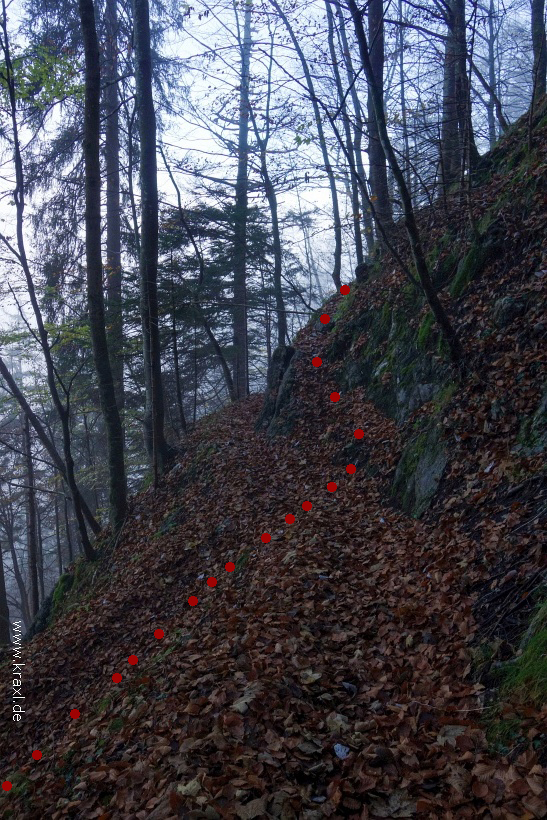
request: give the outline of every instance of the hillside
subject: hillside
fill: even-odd
[[[443,294],[453,293],[453,316],[467,353],[465,373],[454,374],[427,310],[392,262],[380,258],[368,283],[351,282],[349,295],[333,295],[272,368],[268,403],[258,395],[203,420],[189,437],[185,453],[158,491],[146,490],[133,499],[128,519],[114,544],[105,533],[97,565],[78,564],[56,589],[53,622],[22,648],[25,720],[11,724],[10,657],[2,666],[2,779],[13,784],[1,797],[3,818],[216,818],[429,817],[540,818],[545,816],[547,747],[544,622],[523,635],[545,596],[540,518],[544,512],[545,368],[547,254],[545,197],[547,124],[543,113],[531,152],[526,149],[525,123],[518,124],[485,162],[469,201],[458,198],[419,214],[430,260]],[[393,239],[403,249],[403,231]]]

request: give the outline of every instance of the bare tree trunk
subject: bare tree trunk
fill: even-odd
[[[268,67],[268,81],[265,114],[265,135],[261,136],[251,105],[249,109],[255,135],[260,151],[261,172],[266,196],[270,209],[272,233],[274,261],[273,282],[277,316],[277,344],[281,346],[285,345],[288,339],[287,322],[282,287],[282,250],[278,211],[278,205],[276,191],[269,173],[267,159],[267,151],[270,133],[271,76],[273,60],[273,35],[270,35],[270,59]],[[268,319],[268,334],[269,332],[269,317]]]
[[[117,0],[106,0],[105,12],[105,87],[103,96],[105,109],[105,148],[106,194],[106,269],[107,277],[106,300],[108,331],[108,344],[117,405],[122,421],[125,401],[123,375],[123,341],[122,282],[121,247],[120,171],[119,105],[117,77],[118,73],[118,31]]]
[[[158,204],[156,138],[156,118],[152,90],[152,68],[149,5],[148,0],[133,0],[136,89],[139,118],[141,211],[140,264],[141,308],[146,402],[144,420],[145,443],[154,473],[154,485],[157,486],[158,476],[165,472],[171,452],[164,435],[164,396],[162,382],[157,287],[158,261]]]
[[[177,404],[181,433],[186,435],[187,429],[186,419],[184,412],[182,386],[181,382],[180,369],[177,335],[176,320],[176,310],[174,294],[174,285],[171,279],[171,305],[172,327],[172,341],[174,365],[175,384]]]
[[[33,619],[37,613],[39,608],[38,561],[38,551],[36,521],[36,505],[34,483],[34,474],[29,423],[26,417],[23,423],[23,447],[25,455],[27,494],[27,539],[28,561],[30,584],[30,614]]]
[[[399,72],[400,94],[402,123],[404,154],[404,169],[407,186],[410,193],[411,189],[411,166],[408,127],[406,104],[406,89],[404,63],[404,27],[400,24],[398,33],[399,39]],[[401,23],[403,20],[403,0],[398,0],[398,18]]]
[[[21,611],[25,627],[27,630],[32,621],[28,593],[20,569],[15,546],[13,527],[11,527],[6,532],[12,563],[15,578],[21,601]]]
[[[45,595],[43,549],[42,526],[40,506],[35,495],[36,524],[37,534],[37,566],[39,587],[40,603],[44,602]]]
[[[65,533],[67,542],[69,561],[69,563],[72,563],[74,559],[74,553],[72,541],[70,520],[68,500],[65,495],[64,504],[64,511]]]
[[[85,192],[86,204],[85,214],[86,244],[87,289],[89,320],[101,408],[105,423],[108,451],[110,520],[115,530],[120,528],[125,518],[127,509],[126,482],[124,456],[124,439],[110,362],[105,325],[105,313],[102,274],[101,241],[101,180],[100,157],[100,73],[99,52],[93,0],[79,0],[79,7],[85,55],[85,102],[84,125]]]
[[[63,573],[63,563],[62,546],[60,534],[60,520],[58,498],[57,499],[57,492],[54,497],[55,532],[56,540],[56,548],[58,572],[59,578]],[[58,484],[55,481],[55,486]]]
[[[385,228],[389,227],[393,221],[388,182],[385,153],[379,135],[371,89],[369,84],[367,104],[368,114],[369,144],[368,150],[370,171],[369,175],[371,192],[371,197],[375,198],[376,219],[380,221]],[[368,25],[370,49],[370,61],[376,86],[380,91],[383,106],[384,40],[383,0],[371,0],[368,4]]]
[[[533,81],[534,93],[533,104],[535,104],[540,97],[546,93],[547,67],[547,49],[545,19],[545,0],[531,0],[531,26],[534,62],[533,65]]]
[[[248,178],[249,132],[249,118],[250,104],[249,100],[251,40],[251,21],[252,3],[248,0],[244,8],[243,36],[239,43],[241,62],[240,81],[238,149],[238,162],[235,193],[233,264],[234,274],[233,344],[234,352],[233,379],[236,399],[244,398],[248,393],[248,376],[247,367],[248,361],[246,265],[247,251]],[[236,22],[239,32],[239,22],[236,9]]]
[[[334,22],[332,9],[329,0],[325,0],[328,26],[328,42],[332,65],[339,101],[339,108],[343,124],[346,146],[346,155],[350,169],[350,196],[355,247],[357,265],[361,264],[364,258],[361,228],[361,221],[359,187],[357,180],[357,172],[355,152],[346,103],[338,66],[338,59],[335,48],[334,39]]]
[[[459,365],[463,357],[463,350],[457,335],[436,292],[431,279],[421,241],[410,196],[403,173],[399,165],[388,135],[381,89],[377,86],[370,58],[365,30],[363,24],[362,15],[355,0],[347,0],[354,24],[365,75],[371,91],[379,137],[399,191],[409,243],[415,267],[427,301],[448,345],[453,362]]]
[[[329,157],[325,137],[321,115],[309,66],[295,33],[288,19],[277,0],[270,0],[286,27],[301,64],[313,109],[315,122],[318,134],[318,139],[329,184],[333,213],[335,247],[334,252],[334,262],[332,276],[336,288],[341,287],[342,230],[335,176]]]
[[[0,646],[5,646],[11,644],[10,635],[9,608],[8,606],[3,559],[2,546],[0,543]]]
[[[356,169],[358,177],[362,182],[359,186],[361,209],[368,253],[372,252],[374,245],[373,223],[372,216],[365,193],[367,183],[363,159],[362,144],[364,128],[364,121],[362,107],[355,86],[355,76],[347,37],[344,17],[341,7],[337,5],[338,28],[346,69],[348,85],[352,101],[355,117],[354,138],[353,142],[354,148]]]

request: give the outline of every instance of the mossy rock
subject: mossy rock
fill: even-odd
[[[441,481],[448,459],[446,449],[442,439],[442,428],[436,424],[414,438],[406,445],[396,470],[392,487],[392,494],[404,511],[416,518],[420,517],[430,505]]]
[[[491,242],[486,240],[473,243],[465,256],[461,259],[455,276],[450,287],[450,293],[453,298],[459,297],[465,290],[473,279],[475,278],[483,271],[487,264],[498,256],[502,247],[500,243],[492,238]]]
[[[543,389],[542,395],[539,406],[533,415],[523,420],[517,439],[517,444],[516,451],[525,456],[533,456],[544,452],[547,446],[547,383]]]

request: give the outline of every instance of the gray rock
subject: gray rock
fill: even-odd
[[[441,439],[441,427],[434,426],[419,435],[408,443],[404,450],[396,470],[392,488],[393,495],[405,511],[417,518],[421,516],[430,505],[442,478],[448,459],[444,444]]]
[[[526,312],[528,305],[526,297],[522,296],[507,296],[499,299],[494,303],[492,317],[495,325],[499,328],[503,328],[508,326],[517,318],[523,316]]]

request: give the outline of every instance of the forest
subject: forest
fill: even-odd
[[[1,813],[7,818],[332,818],[427,817],[541,818],[547,816],[547,623],[545,537],[547,198],[547,54],[545,0],[195,0],[1,0],[0,47],[0,571]]]

